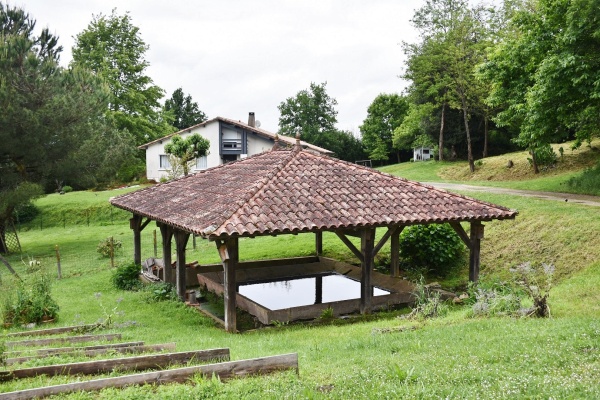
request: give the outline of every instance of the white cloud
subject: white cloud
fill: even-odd
[[[415,8],[420,7],[422,1],[375,0],[365,1],[329,0],[194,1],[114,0],[27,0],[26,2],[8,1],[12,5],[22,6],[38,23],[38,27],[48,27],[60,37],[60,43],[65,49],[62,58],[64,64],[69,63],[75,36],[88,26],[93,14],[110,14],[114,7],[120,15],[129,10],[134,25],[140,28],[141,37],[151,47],[145,56],[150,65],[146,73],[169,95],[179,87],[189,93],[209,117],[219,116],[245,120],[249,111],[254,111],[265,129],[276,131],[279,114],[276,106],[287,98],[308,87],[311,82],[328,82],[327,92],[338,101],[338,128],[356,131],[366,116],[367,107],[379,93],[401,92],[406,84],[397,77],[402,71],[403,57],[400,41],[415,41],[416,35],[409,22]]]

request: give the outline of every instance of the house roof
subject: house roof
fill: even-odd
[[[182,178],[115,197],[109,201],[115,206],[203,237],[213,239],[230,236],[253,236],[382,226],[439,223],[454,221],[483,221],[515,218],[517,211],[445,191],[340,160],[302,150],[297,147],[293,149],[277,149],[205,170]]]
[[[256,127],[253,127],[243,122],[221,117],[216,117],[214,118],[179,131],[154,140],[137,147],[140,149],[146,149],[150,146],[156,143],[161,143],[164,141],[169,139],[175,135],[179,135],[191,132],[193,129],[204,126],[214,122],[219,121],[233,125],[255,133],[260,136],[273,140],[277,137],[283,142],[291,146],[295,144],[295,140],[294,138],[276,134]],[[307,142],[301,141],[302,147],[323,154],[333,154],[330,150],[316,146]]]

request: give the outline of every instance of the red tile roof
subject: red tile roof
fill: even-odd
[[[455,194],[354,164],[296,149],[264,152],[245,159],[208,169],[192,175],[113,198],[110,202],[115,206],[186,231],[209,238],[232,236],[249,236],[382,226],[436,223],[451,221],[486,221],[494,219],[513,219],[518,213],[503,207]]]

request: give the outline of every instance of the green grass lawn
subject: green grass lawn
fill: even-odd
[[[516,221],[488,222],[482,247],[483,276],[505,278],[508,268],[524,261],[553,262],[557,268],[557,284],[550,294],[551,319],[487,318],[469,318],[466,306],[456,306],[446,317],[418,322],[400,319],[397,312],[383,313],[374,319],[345,324],[320,325],[298,324],[231,335],[214,326],[213,321],[176,302],[148,303],[143,292],[125,292],[114,289],[110,283],[111,270],[107,260],[99,258],[95,248],[100,240],[111,235],[124,243],[117,262],[128,262],[132,256],[132,235],[125,215],[112,222],[107,214],[96,222],[39,229],[35,222],[21,232],[20,238],[25,254],[42,258],[45,269],[55,271],[54,246],[60,245],[65,279],[54,281],[53,296],[61,307],[58,325],[95,322],[114,312],[117,324],[108,332],[122,332],[124,341],[143,340],[149,344],[176,341],[178,351],[230,347],[233,360],[294,352],[299,354],[300,372],[220,382],[198,378],[188,385],[147,386],[57,397],[71,399],[123,399],[282,398],[299,399],[322,398],[332,399],[411,398],[502,399],[527,398],[600,398],[600,278],[600,215],[595,208],[519,197],[477,193],[478,198],[518,209],[520,213]],[[308,255],[314,251],[313,235],[303,234],[240,240],[240,259],[256,259]],[[84,192],[40,199],[58,216],[72,194],[80,196],[84,208],[99,207],[111,194]],[[0,384],[0,392],[82,380],[86,378],[40,377]],[[188,244],[189,260],[216,262],[218,257],[214,244],[199,239],[195,250]],[[357,262],[335,235],[325,234],[324,247],[326,255]],[[143,231],[143,258],[153,255],[153,224]],[[19,254],[8,258],[22,276],[30,276]],[[417,327],[413,330],[382,334],[378,328]],[[0,273],[4,293],[10,286],[10,280],[3,266]],[[49,361],[35,360],[28,365],[37,365]]]

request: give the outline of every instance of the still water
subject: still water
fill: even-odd
[[[321,298],[319,298],[317,279],[315,277],[273,282],[240,285],[239,289],[239,293],[261,305],[272,310],[276,310],[313,304],[360,298],[360,282],[355,281],[342,275],[336,274],[331,275],[322,276],[322,287]],[[389,292],[375,287],[373,292],[374,296],[389,294]]]

